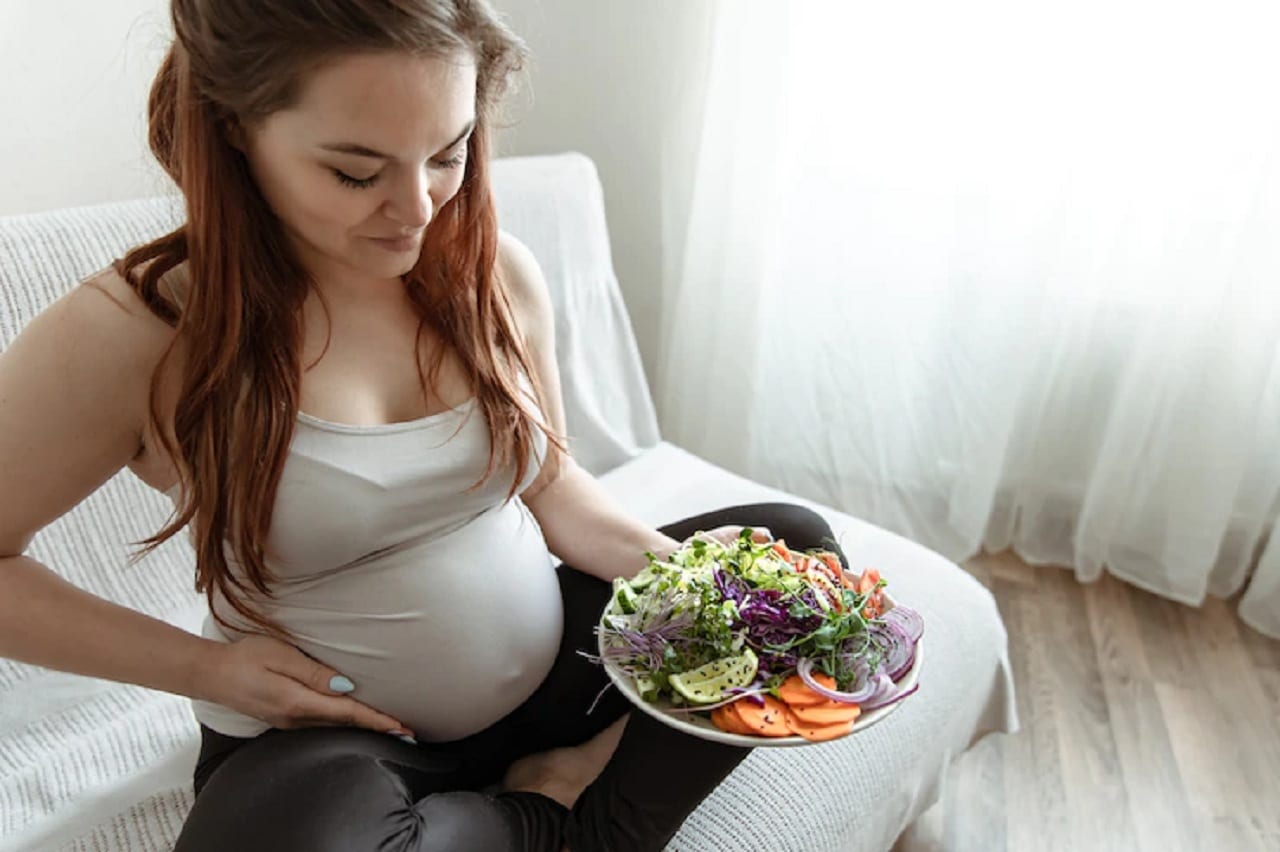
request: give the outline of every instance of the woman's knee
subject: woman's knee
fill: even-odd
[[[211,777],[190,811],[174,852],[237,849],[246,852],[304,850],[323,852],[362,848],[413,849],[396,843],[397,837],[415,837],[419,819],[402,783],[372,756],[354,753],[315,756],[299,753],[268,761],[230,760]]]
[[[510,817],[484,794],[443,790],[447,773],[428,772],[436,766],[416,767],[392,760],[388,754],[334,749],[342,744],[331,740],[302,742],[298,738],[276,737],[273,741],[252,744],[233,756],[212,775],[191,809],[174,852],[199,852],[234,849],[246,852],[349,852],[355,848],[423,852],[503,849],[493,841],[510,836]],[[466,845],[462,839],[473,836],[486,841],[481,845]]]

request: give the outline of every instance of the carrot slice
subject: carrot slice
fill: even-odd
[[[740,700],[729,706],[734,707],[739,717],[751,730],[753,734],[765,736],[782,737],[788,736],[792,733],[786,721],[792,716],[784,702],[765,694],[763,707],[748,700]]]
[[[737,725],[743,734],[755,735],[757,732],[749,726],[739,711],[741,706],[747,703],[746,699],[741,699],[725,706],[727,713],[731,718],[731,723]]]
[[[798,719],[793,715],[788,718],[788,724],[790,732],[814,742],[831,740],[851,733],[854,726],[854,721],[825,725],[814,725]]]
[[[719,707],[711,711],[711,720],[716,727],[728,733],[743,735],[749,735],[753,733],[740,719],[736,711],[731,709],[734,705],[730,704]]]
[[[821,704],[828,699],[811,689],[798,674],[793,674],[781,683],[778,688],[779,697],[791,707]],[[825,686],[835,689],[835,680],[822,673],[818,673],[813,676]]]
[[[730,727],[725,718],[724,707],[720,707],[713,709],[710,713],[710,719],[715,726],[721,730],[731,733],[736,733]]]
[[[731,705],[728,705],[729,714],[739,733],[750,736],[758,735],[758,732],[751,727],[744,719],[740,711],[740,706],[748,702],[741,700]]]
[[[831,701],[823,704],[791,707],[792,714],[802,722],[815,725],[827,725],[855,721],[861,714],[860,705]]]

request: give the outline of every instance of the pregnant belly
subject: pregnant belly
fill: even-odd
[[[402,720],[423,741],[456,740],[489,726],[520,705],[546,677],[557,655],[563,627],[562,599],[553,563],[537,523],[522,502],[515,500],[485,513],[454,532],[423,545],[396,549],[308,587],[287,590],[269,612],[296,635],[298,648],[349,677],[356,685],[353,698]],[[206,702],[196,702],[196,717],[214,729],[236,736],[253,736],[269,726]],[[206,620],[205,636],[226,640],[211,618]]]

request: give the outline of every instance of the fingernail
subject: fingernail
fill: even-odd
[[[417,740],[411,736],[406,735],[398,737],[398,738],[403,741],[410,744],[415,745],[417,744]]]
[[[408,732],[401,729],[396,729],[386,732],[389,734],[395,736],[399,739],[411,744],[418,744],[415,738],[408,734]]]
[[[354,683],[346,677],[342,675],[336,675],[329,681],[329,686],[332,691],[340,692],[344,693],[353,691],[355,687]]]

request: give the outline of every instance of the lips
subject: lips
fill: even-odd
[[[369,237],[372,241],[381,246],[388,249],[402,251],[411,249],[417,246],[421,235],[414,236],[384,237]]]

